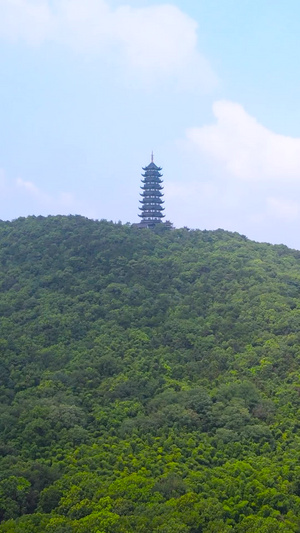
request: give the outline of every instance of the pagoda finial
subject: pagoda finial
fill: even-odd
[[[153,151],[152,150],[151,159],[152,164],[153,163],[154,157]]]

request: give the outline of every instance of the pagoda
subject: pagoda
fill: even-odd
[[[162,200],[163,196],[162,190],[163,190],[162,184],[163,182],[161,173],[162,168],[155,165],[153,158],[153,153],[152,151],[151,162],[147,167],[143,167],[142,182],[143,184],[141,188],[142,190],[140,203],[142,204],[140,208],[141,212],[138,216],[142,219],[139,225],[141,227],[153,227],[157,224],[162,222],[162,220],[165,216],[163,213],[164,209],[163,205],[164,201]]]

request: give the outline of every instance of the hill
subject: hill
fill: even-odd
[[[255,243],[236,233],[213,231],[166,230],[163,226],[150,230],[74,216],[66,217],[31,217],[0,223],[0,374],[1,378],[0,455],[0,533],[121,533],[296,532],[300,530],[300,374],[300,253],[286,247]]]

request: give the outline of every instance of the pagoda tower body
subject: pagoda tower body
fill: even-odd
[[[140,208],[141,214],[138,215],[142,219],[139,226],[146,227],[152,227],[159,223],[161,223],[165,215],[163,213],[164,210],[163,203],[164,205],[162,189],[163,190],[162,182],[163,183],[161,172],[162,168],[155,165],[153,161],[153,154],[152,152],[151,162],[148,166],[143,168],[144,173],[142,175],[142,190],[140,203],[142,204]]]

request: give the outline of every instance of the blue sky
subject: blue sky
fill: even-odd
[[[127,222],[137,222],[141,167],[149,163],[152,149],[157,164],[163,167],[164,176],[166,217],[177,227],[208,229],[222,228],[241,233],[254,240],[285,244],[300,249],[300,76],[298,53],[300,47],[300,4],[295,0],[189,0],[164,3],[158,1],[134,0],[125,3],[118,0],[0,0],[0,98],[1,106],[0,135],[0,218],[4,220],[35,214],[80,214],[93,218]]]

